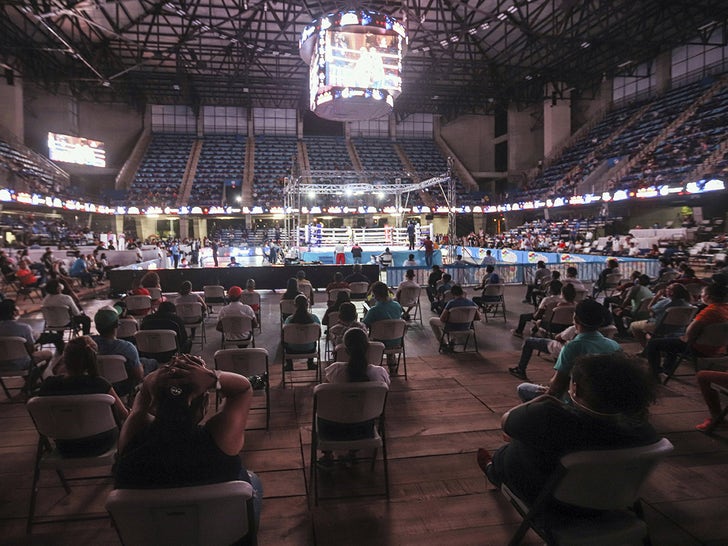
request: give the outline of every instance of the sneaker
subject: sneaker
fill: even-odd
[[[487,450],[483,448],[479,448],[477,452],[477,457],[476,455],[478,465],[485,474],[486,472],[486,467],[492,463],[492,456]]]
[[[707,432],[713,425],[713,419],[711,418],[707,418],[703,423],[696,425],[696,429],[702,432]]]
[[[518,378],[523,380],[527,380],[526,372],[522,370],[518,367],[511,367],[513,368],[508,368],[508,372],[512,375]]]
[[[521,338],[523,338],[523,333],[515,329],[512,329],[511,331],[512,335]]]

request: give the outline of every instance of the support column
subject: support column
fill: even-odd
[[[0,125],[11,131],[18,140],[24,141],[23,86],[21,76],[17,72],[10,70],[10,79],[0,78],[0,102],[3,106],[0,110]]]
[[[180,216],[179,219],[179,228],[180,232],[178,236],[182,239],[189,237],[189,218]]]
[[[570,100],[567,98],[561,98],[559,91],[552,83],[546,86],[546,99],[543,106],[544,120],[544,157],[546,157],[571,135],[571,113]]]

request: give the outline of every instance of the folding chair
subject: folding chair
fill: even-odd
[[[321,384],[314,387],[312,434],[311,439],[310,479],[315,505],[318,505],[319,497],[317,456],[319,450],[326,451],[348,451],[371,450],[371,469],[374,469],[378,451],[381,447],[383,464],[385,495],[389,500],[389,483],[385,425],[385,410],[388,391],[387,385],[382,382],[360,382],[355,383]],[[374,420],[373,437],[353,440],[342,440],[328,436],[320,430],[319,418],[339,424],[353,424]]]
[[[467,347],[471,336],[474,342],[475,352],[478,352],[477,338],[474,327],[474,321],[478,309],[474,306],[468,306],[466,307],[456,307],[449,310],[449,314],[448,321],[444,324],[443,333],[439,340],[440,350],[451,342],[455,344],[458,339],[466,338],[463,344],[463,352],[467,352]]]
[[[122,339],[134,338],[135,334],[139,329],[139,325],[137,321],[133,318],[120,318],[118,322],[117,334],[117,338]]]
[[[0,384],[7,398],[11,400],[11,393],[3,378],[14,377],[22,377],[24,380],[24,386],[20,389],[21,391],[26,388],[29,375],[33,364],[32,357],[29,355],[25,338],[18,336],[6,336],[0,338]],[[3,365],[15,361],[23,360],[27,358],[28,366],[21,370],[9,369],[3,370]]]
[[[407,378],[407,369],[405,345],[404,339],[407,329],[407,322],[402,319],[387,319],[374,322],[371,324],[369,338],[373,341],[380,341],[385,345],[384,354],[396,356],[396,366],[399,367],[401,361],[403,365],[405,381]],[[393,343],[388,345],[388,341]]]
[[[152,304],[151,297],[146,295],[128,295],[124,300],[128,314],[135,316],[145,316],[151,312]]]
[[[232,344],[236,346],[246,346],[250,345],[255,348],[255,338],[252,320],[248,317],[244,316],[227,316],[221,319],[222,326],[221,339],[221,349],[224,349],[228,344]]]
[[[136,345],[140,356],[157,359],[161,363],[165,363],[169,361],[171,357],[167,358],[169,355],[173,355],[179,351],[179,348],[176,331],[172,330],[139,330],[135,335]]]
[[[643,515],[639,494],[641,488],[658,463],[673,450],[673,445],[664,438],[656,443],[642,447],[607,450],[574,452],[561,457],[559,468],[554,471],[536,500],[530,505],[518,496],[504,483],[500,490],[524,519],[509,543],[517,546],[530,528],[549,544],[594,545],[649,543],[649,534]],[[550,508],[553,500],[587,510],[596,511],[594,515],[568,515]]]
[[[682,334],[693,319],[698,309],[692,306],[674,306],[666,309],[662,318],[655,326],[654,332],[650,335],[653,337],[664,337],[670,335]]]
[[[155,310],[163,300],[163,296],[161,288],[153,287],[148,287],[147,289],[150,295],[152,306]]]
[[[227,546],[234,543],[238,544],[241,538],[248,537],[248,544],[257,544],[254,512],[252,503],[253,488],[247,481],[233,481],[208,485],[160,489],[115,489],[107,497],[106,506],[122,544],[135,546],[186,545]]]
[[[126,380],[128,376],[126,369],[126,358],[121,355],[97,355],[97,365],[99,376],[103,377],[113,384]]]
[[[38,483],[41,470],[55,470],[67,495],[71,493],[68,481],[95,479],[111,476],[87,476],[76,478],[67,478],[63,470],[84,470],[96,467],[111,467],[114,461],[116,446],[99,455],[76,457],[67,457],[62,455],[58,448],[54,448],[51,441],[81,439],[117,429],[112,410],[114,398],[107,394],[90,394],[83,395],[33,397],[28,401],[27,408],[39,434],[39,438],[36,453],[30,504],[27,522],[27,530],[29,534],[34,523],[50,523],[60,521],[74,521],[92,519],[104,519],[106,514],[83,516],[72,516],[68,518],[45,518],[41,521],[36,521],[35,514],[36,502],[39,488]]]
[[[381,366],[385,348],[383,343],[376,341],[369,341],[366,354],[367,364]],[[334,349],[332,355],[332,362],[348,362],[350,356],[344,344],[343,343],[337,345]]]
[[[361,281],[349,283],[350,295],[351,300],[361,300],[365,298],[369,288],[369,282]]]
[[[286,318],[294,313],[296,309],[294,301],[295,300],[281,299],[279,304],[280,312],[280,316],[281,330]]]
[[[606,297],[612,297],[616,291],[616,289],[620,284],[623,275],[619,272],[615,272],[607,275],[605,281],[605,285],[603,289]]]
[[[505,323],[507,321],[506,314],[506,307],[504,297],[504,285],[500,283],[496,284],[487,285],[483,291],[481,303],[481,307],[483,311],[483,317],[486,323],[488,322],[488,313],[492,313],[492,319],[497,316],[499,309],[502,311],[502,315]]]
[[[541,323],[540,331],[544,332],[546,337],[554,338],[559,333],[573,324],[574,322],[575,305],[566,305],[562,306],[556,306],[550,311]]]
[[[351,290],[348,288],[337,288],[330,290],[327,294],[327,304],[330,308],[337,300],[339,293],[344,292],[348,293],[351,299]]]
[[[327,322],[325,334],[325,345],[324,358],[328,361],[332,351],[333,347],[332,338],[329,332],[332,326],[333,326],[339,322],[339,311],[331,311],[326,314]]]
[[[200,347],[203,348],[206,341],[206,333],[204,319],[204,311],[203,306],[200,302],[176,303],[176,310],[177,314],[183,321],[188,328],[190,328],[191,332],[196,334],[198,329],[200,331],[200,335],[193,338],[193,343],[198,343],[195,338],[199,340]]]
[[[399,297],[399,302],[403,309],[406,310],[411,307],[414,311],[410,313],[410,320],[415,322],[419,319],[420,324],[423,325],[420,301],[421,287],[407,286],[401,290]]]
[[[706,434],[711,434],[719,424],[723,422],[728,414],[728,404],[724,404],[720,413],[717,418],[713,419],[711,423],[705,430]],[[715,383],[711,383],[710,386],[711,389],[716,391],[719,397],[723,397],[728,399],[728,389],[727,389],[721,385]]]
[[[263,382],[263,388],[254,388],[253,392],[254,396],[261,395],[265,397],[265,407],[256,406],[250,408],[256,410],[265,409],[266,422],[265,429],[269,429],[270,418],[269,353],[265,348],[238,348],[236,349],[225,349],[216,351],[214,355],[215,369],[236,373],[249,378],[255,376],[260,377]]]
[[[315,376],[316,381],[320,382],[321,378],[320,353],[320,346],[321,328],[319,324],[315,323],[304,324],[291,323],[282,325],[282,367],[283,369],[282,380],[284,387],[286,382],[286,374],[295,372],[295,360],[307,359],[313,359],[316,365]],[[316,347],[310,351],[303,353],[290,352],[287,346],[294,345],[309,345],[310,343]],[[292,360],[294,365],[293,369],[287,372],[286,369],[286,360]],[[291,379],[291,385],[295,382]]]
[[[247,291],[243,291],[241,298],[241,302],[252,307],[254,310],[256,318],[258,325],[258,329],[259,333],[262,333],[262,323],[260,310],[261,302],[261,298],[259,293],[255,292],[251,292]],[[255,311],[256,305],[258,310]]]
[[[208,308],[209,314],[214,314],[214,305],[224,306],[227,302],[224,287],[219,285],[207,285],[203,287],[203,297]]]
[[[691,362],[694,368],[695,373],[700,370],[707,369],[711,369],[724,368],[728,366],[728,354],[724,354],[716,357],[706,357],[695,355],[688,351],[679,355],[673,370],[666,370],[667,376],[662,383],[665,384],[674,376],[681,363],[686,360]],[[695,343],[702,346],[721,347],[728,347],[728,323],[715,323],[706,326],[698,337]]]
[[[41,311],[45,321],[44,331],[51,333],[60,333],[64,339],[67,331],[69,335],[69,340],[77,336],[79,328],[73,324],[70,311],[67,307],[61,306],[42,306]]]

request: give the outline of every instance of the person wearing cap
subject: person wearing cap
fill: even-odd
[[[229,303],[225,306],[221,308],[218,314],[218,322],[216,327],[217,331],[222,332],[222,319],[228,317],[247,317],[251,319],[251,331],[243,333],[240,339],[242,345],[246,345],[252,334],[252,330],[258,326],[255,313],[250,306],[240,301],[242,296],[243,290],[238,286],[232,286],[228,291],[228,297]]]
[[[93,341],[97,344],[97,355],[119,355],[125,357],[125,368],[128,376],[126,380],[112,384],[119,397],[127,395],[144,378],[145,370],[140,359],[136,346],[129,342],[116,338],[119,321],[119,315],[113,307],[101,307],[94,316],[94,322],[98,335],[92,336]],[[147,362],[147,374],[156,367],[152,359]]]
[[[74,327],[81,327],[84,336],[90,334],[91,319],[82,312],[78,307],[71,296],[61,293],[61,284],[57,279],[52,279],[47,282],[46,287],[47,296],[42,300],[42,307],[62,307],[67,309],[69,314],[69,320]]]
[[[524,402],[531,400],[543,394],[547,394],[556,398],[564,396],[569,385],[571,370],[577,358],[583,355],[600,354],[610,354],[621,350],[620,345],[615,341],[607,338],[599,332],[599,328],[609,321],[605,308],[594,299],[587,299],[577,304],[574,316],[574,323],[577,333],[576,337],[565,345],[561,351],[554,367],[555,371],[547,386],[529,383],[523,383],[518,386],[517,390],[519,398]]]

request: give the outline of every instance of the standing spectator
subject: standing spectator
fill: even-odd
[[[213,264],[214,262],[214,267],[218,267],[218,257],[219,245],[219,241],[215,240],[211,240],[210,245],[212,252]]]
[[[175,239],[172,243],[170,247],[170,254],[172,258],[174,270],[178,268],[180,257],[180,249],[179,245],[178,240]]]
[[[353,264],[362,264],[362,254],[363,250],[361,246],[355,241],[352,245],[351,249],[351,253],[353,258]]]
[[[425,262],[428,267],[432,267],[433,263],[434,247],[435,247],[434,242],[431,240],[428,234],[420,247],[425,249]]]
[[[413,221],[409,220],[408,224],[406,229],[408,238],[408,250],[415,250],[415,241],[416,227]]]

